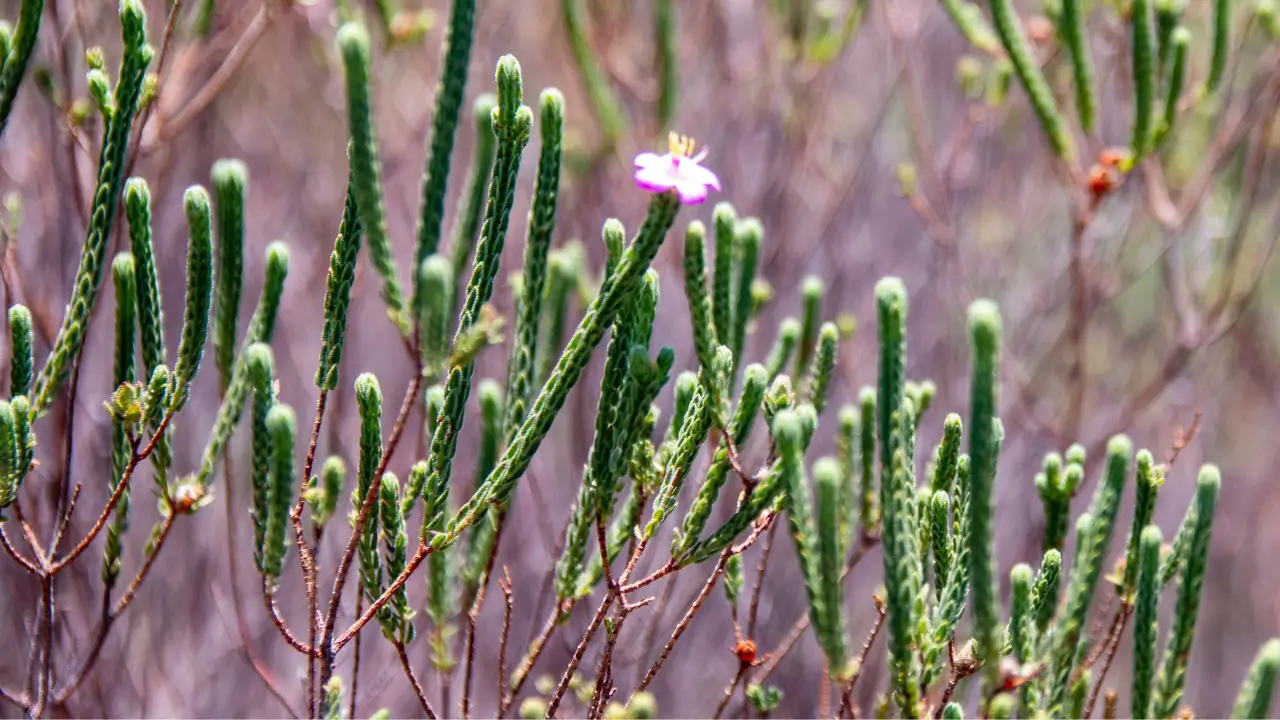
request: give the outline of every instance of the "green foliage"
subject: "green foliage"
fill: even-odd
[[[808,389],[809,399],[820,416],[828,403],[836,365],[839,334],[835,324],[829,322],[823,324],[820,330],[816,351],[807,374],[810,380]]]
[[[1277,672],[1280,667],[1280,638],[1273,638],[1260,649],[1241,688],[1231,716],[1238,719],[1267,717],[1276,681]]]
[[[273,580],[280,576],[285,556],[289,507],[293,496],[292,487],[294,466],[293,455],[296,427],[296,417],[288,406],[277,403],[267,413],[265,425],[271,441],[271,453],[268,510],[263,555],[263,575]]]
[[[0,400],[0,509],[6,508],[13,503],[16,496],[17,487],[12,469],[14,465],[16,446],[16,439],[15,416],[11,405],[8,401]]]
[[[732,341],[729,346],[733,354],[735,373],[741,365],[747,331],[755,309],[753,290],[758,270],[757,264],[763,236],[763,226],[757,218],[749,217],[735,223],[733,242],[736,267],[734,271],[737,283],[732,296]],[[782,357],[770,377],[777,374],[787,361],[787,357]]]
[[[522,275],[522,291],[517,301],[519,310],[508,369],[507,404],[504,437],[508,443],[524,419],[532,384],[536,348],[541,319],[543,291],[548,275],[548,256],[555,222],[560,180],[564,115],[564,97],[557,89],[544,90],[540,98],[540,116],[541,150],[533,206],[530,212]]]
[[[1134,112],[1130,145],[1134,162],[1141,160],[1151,147],[1153,128],[1153,115],[1157,67],[1151,0],[1135,0],[1130,7],[1132,74],[1134,90]]]
[[[1176,120],[1178,105],[1184,83],[1184,77],[1186,72],[1188,49],[1191,39],[1190,31],[1186,27],[1179,26],[1172,32],[1171,41],[1173,48],[1173,55],[1166,85],[1166,93],[1162,120],[1158,130],[1157,141],[1164,138],[1173,128]]]
[[[1158,575],[1161,547],[1164,537],[1157,526],[1145,526],[1140,535],[1138,558],[1140,565],[1137,575],[1138,586],[1134,618],[1132,691],[1131,696],[1133,718],[1150,716],[1152,683],[1155,675],[1159,589]]]
[[[859,445],[860,470],[858,495],[860,499],[858,516],[862,534],[873,534],[880,524],[877,487],[873,469],[875,456],[876,420],[877,415],[875,390],[864,386],[859,393],[860,418],[858,426],[860,430]]]
[[[268,413],[276,401],[275,392],[274,361],[269,347],[260,342],[249,347],[243,352],[252,388],[253,401],[251,408],[251,507],[250,514],[253,524],[253,546],[256,567],[260,573],[267,574],[265,550],[265,541],[270,514],[272,454],[273,444],[266,422]]]
[[[582,0],[561,0],[562,15],[569,48],[590,101],[595,119],[599,127],[603,148],[612,148],[626,131],[627,123],[624,111],[608,81],[588,38],[588,31],[584,24]]]
[[[492,114],[497,105],[497,95],[486,93],[478,97],[473,106],[476,136],[476,145],[471,165],[464,183],[464,188],[456,213],[456,222],[451,243],[452,295],[458,295],[458,279],[463,277],[470,265],[487,196],[496,150],[496,138],[494,134]],[[422,304],[426,299],[429,289],[419,286],[417,303]],[[456,302],[450,301],[451,313],[456,311]]]
[[[1061,0],[1061,10],[1058,29],[1069,54],[1074,77],[1076,108],[1082,128],[1087,132],[1092,131],[1096,112],[1093,75],[1085,26],[1086,7],[1083,0]],[[993,14],[996,12],[993,4]],[[1011,49],[1010,55],[1015,55]]]
[[[371,105],[369,36],[363,26],[349,21],[339,29],[337,42],[342,56],[345,72],[348,118],[351,140],[350,149],[351,187],[364,231],[368,236],[371,262],[383,280],[381,293],[391,318],[404,336],[410,333],[410,324],[405,315],[404,301],[386,227],[378,154]],[[428,253],[423,253],[422,261]]]
[[[10,396],[25,395],[29,393],[34,372],[32,317],[28,308],[22,305],[15,305],[9,308],[9,319],[11,339]]]
[[[221,392],[225,392],[231,378],[232,366],[237,352],[236,336],[243,267],[244,234],[244,206],[247,190],[248,172],[243,162],[231,158],[215,162],[211,173],[216,214],[217,252],[215,274],[217,284],[212,317],[214,357],[219,376]]]
[[[722,440],[718,446],[711,465],[706,472],[704,480],[672,544],[672,557],[678,558],[684,555],[699,538],[708,520],[725,482],[729,479],[732,469],[728,446]],[[766,391],[766,372],[762,365],[752,364],[745,369],[743,388],[730,425],[730,434],[736,447],[746,443],[755,422]],[[679,419],[682,423],[686,413],[681,411]],[[680,387],[678,379],[677,392]]]
[[[169,397],[169,413],[175,413],[182,409],[188,398],[191,384],[200,366],[208,333],[212,300],[213,260],[210,199],[207,192],[201,186],[194,186],[185,191],[184,202],[189,231],[187,266],[186,299],[182,329]]]
[[[405,519],[401,510],[402,501],[398,479],[391,473],[386,473],[380,478],[379,495],[379,518],[381,522],[385,557],[385,566],[388,579],[394,579],[402,573],[407,563],[408,538],[405,528]],[[406,584],[402,584],[378,616],[385,637],[393,642],[408,643],[414,638],[413,611],[409,603]]]
[[[664,193],[653,197],[646,220],[614,273],[606,279],[532,405],[529,414],[481,490],[466,503],[449,523],[447,533],[433,541],[433,547],[442,548],[452,544],[460,533],[479,519],[487,506],[495,501],[502,503],[510,496],[571,390],[579,378],[591,352],[600,341],[622,306],[636,291],[674,220],[679,204],[673,193]]]
[[[473,42],[476,0],[452,0],[449,21],[443,45],[443,63],[436,91],[432,115],[433,125],[421,188],[420,212],[416,232],[414,267],[420,267],[427,257],[437,253],[443,221],[445,198],[460,109],[464,95]],[[487,118],[480,117],[481,113],[487,114],[494,104],[491,97],[483,96],[476,101],[477,129],[477,145],[476,158],[467,185],[469,190],[463,197],[477,197],[484,191],[475,189],[484,185],[492,159],[492,145],[481,147],[488,141],[489,125]],[[476,213],[460,214],[459,230],[466,229],[467,218],[474,218]],[[474,237],[474,224],[471,231],[454,239]],[[414,301],[420,299],[420,290],[415,284]]]
[[[423,262],[419,274],[419,286],[421,291],[420,312],[418,316],[420,355],[425,372],[431,375],[443,374],[447,369],[451,340],[450,333],[453,323],[452,314],[455,280],[450,262],[440,255],[432,255]]]
[[[1225,75],[1231,40],[1231,20],[1233,5],[1232,0],[1214,0],[1213,7],[1213,40],[1208,73],[1205,83],[1205,88],[1208,93],[1215,93],[1219,88]]]
[[[1162,659],[1153,702],[1154,714],[1160,717],[1169,717],[1175,713],[1181,700],[1208,559],[1209,548],[1215,508],[1220,485],[1220,475],[1216,466],[1206,465],[1201,468],[1193,501],[1194,522],[1190,527],[1185,558],[1177,592],[1173,619]]]
[[[380,386],[375,376],[366,373],[359,376],[354,384],[360,421],[359,453],[356,485],[351,496],[352,508],[349,516],[351,527],[355,530],[364,505],[373,492],[380,491],[379,479],[374,477],[382,458],[382,435],[381,431],[382,397]],[[374,602],[382,592],[383,584],[382,567],[378,551],[379,504],[374,502],[371,512],[360,531],[358,550],[362,588],[367,602]]]
[[[346,465],[340,456],[329,456],[323,463],[320,475],[319,489],[320,493],[313,505],[312,521],[317,528],[323,529],[336,513],[337,504],[343,488],[347,470]]]
[[[659,127],[669,127],[675,115],[678,94],[677,79],[677,56],[678,44],[675,0],[657,0],[655,4],[656,26],[656,64],[660,81],[657,105],[657,123]],[[722,338],[721,344],[729,344]]]
[[[839,466],[834,458],[823,458],[814,463],[813,470],[816,494],[816,554],[813,571],[819,599],[819,616],[814,626],[834,677],[841,680],[847,679],[853,670],[848,661],[847,635],[843,614],[843,583],[844,545],[839,534],[839,512],[843,504],[841,496],[843,490]]]
[[[807,382],[810,378],[811,366],[817,347],[819,328],[821,321],[822,302],[825,294],[825,287],[820,278],[809,276],[804,279],[801,290],[803,308],[799,344],[794,373],[796,378]]]
[[[276,242],[268,246],[266,253],[266,267],[264,284],[256,307],[244,336],[241,353],[232,370],[232,378],[215,417],[214,427],[202,456],[200,468],[195,478],[196,483],[203,486],[207,484],[226,444],[239,420],[250,386],[250,370],[245,359],[246,349],[256,342],[269,343],[273,334],[284,284],[288,270],[288,250],[282,243]]]
[[[455,344],[480,321],[481,308],[491,297],[512,208],[521,152],[528,140],[532,119],[530,108],[521,104],[523,90],[520,66],[514,57],[508,55],[499,60],[496,73],[499,103],[493,114],[493,126],[498,139],[498,153],[489,190],[489,198],[472,272],[459,318]],[[444,401],[432,439],[428,461],[429,472],[424,493],[423,537],[442,528],[452,463],[471,385],[474,368],[474,357],[451,367],[446,380]]]
[[[989,55],[996,56],[1001,52],[1000,41],[983,17],[980,9],[975,5],[967,0],[941,0],[941,4],[966,40],[977,49]]]
[[[1064,160],[1071,161],[1075,158],[1074,144],[1066,124],[1055,103],[1052,91],[1032,53],[1010,0],[989,0],[996,32],[1013,66],[1014,71],[1027,92],[1032,106],[1054,152]],[[1078,106],[1092,108],[1092,94],[1088,63],[1084,48],[1083,31],[1076,17],[1078,32],[1074,33],[1080,42],[1073,42],[1067,28],[1063,29],[1076,71]],[[1078,7],[1081,0],[1063,0],[1063,22],[1069,23],[1067,5],[1074,4]],[[1078,100],[1081,95],[1086,95],[1087,103]],[[1082,112],[1082,125],[1085,116]]]
[[[705,227],[700,221],[690,222],[686,231],[684,249],[684,286],[693,330],[694,348],[700,371],[698,377],[708,402],[713,424],[718,428],[724,428],[723,397],[712,367],[717,346],[716,341],[717,330],[713,325],[712,304],[707,291],[704,241],[705,237]]]
[[[337,386],[352,286],[354,282],[357,261],[363,234],[363,229],[356,206],[353,185],[349,182],[341,221],[331,256],[324,300],[324,321],[321,350],[315,382],[322,392],[332,391]]]
[[[115,348],[112,383],[115,388],[134,381],[135,333],[136,328],[135,265],[130,253],[120,253],[115,257],[112,267],[116,296],[115,329]],[[104,585],[113,585],[120,569],[121,535],[127,530],[130,505],[129,491],[126,487],[115,508],[112,523],[108,529],[104,552],[102,574]],[[112,417],[111,459],[109,489],[115,491],[132,454],[129,438],[130,429],[121,417]],[[29,324],[25,332],[30,333]]]
[[[114,111],[107,126],[99,159],[98,175],[87,234],[73,286],[73,293],[48,359],[35,380],[32,407],[35,415],[41,415],[50,407],[70,373],[74,359],[80,354],[89,318],[96,301],[103,261],[120,193],[131,125],[137,107],[145,72],[154,52],[146,41],[144,8],[139,0],[122,0],[120,10],[124,50],[119,79],[114,90]],[[24,59],[11,55],[0,78],[0,119],[7,118],[7,103],[11,102],[12,91],[21,75],[18,61]],[[17,48],[34,44],[41,2],[28,0],[23,5],[23,15],[28,21],[19,20],[19,38],[15,38]],[[24,26],[30,28],[31,36],[24,36]],[[12,84],[4,81],[15,73]]]
[[[0,59],[0,135],[2,135],[12,110],[18,89],[25,75],[28,63],[35,47],[44,6],[44,0],[22,0],[17,27],[6,44],[5,51]],[[141,4],[130,4],[130,12],[142,13]]]
[[[126,182],[124,191],[126,214],[128,220],[132,253],[135,259],[135,286],[137,297],[141,355],[144,374],[149,375],[156,367],[166,363],[166,353],[163,329],[163,317],[162,302],[152,239],[151,220],[151,196],[147,183],[142,178],[131,178]]]
[[[1104,564],[1125,483],[1127,468],[1131,458],[1132,446],[1127,437],[1118,434],[1109,441],[1106,467],[1089,509],[1077,522],[1077,550],[1068,579],[1066,604],[1055,632],[1057,645],[1054,649],[1051,664],[1054,669],[1047,692],[1047,705],[1051,713],[1068,701],[1067,695],[1071,687],[1073,669],[1084,659],[1089,641],[1086,625],[1088,609]]]
[[[662,479],[653,501],[653,515],[642,533],[645,539],[652,538],[655,532],[673,511],[683,483],[698,449],[705,440],[712,423],[709,397],[700,387],[686,414],[677,437],[675,447],[665,467]]]
[[[969,432],[970,481],[967,500],[970,526],[970,582],[973,598],[973,622],[978,656],[985,660],[985,678],[993,682],[997,669],[994,659],[998,656],[996,581],[995,568],[994,491],[1000,429],[995,417],[999,376],[998,365],[1002,328],[999,310],[991,301],[977,300],[969,308],[970,341],[973,360]]]

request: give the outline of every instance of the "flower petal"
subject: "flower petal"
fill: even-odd
[[[677,180],[670,175],[663,166],[644,168],[637,170],[634,175],[634,180],[640,188],[653,192],[661,192],[669,190],[677,186]]]
[[[644,152],[637,154],[634,160],[635,167],[642,168],[654,167],[669,161],[666,160],[665,156],[661,156],[651,152]]]
[[[716,174],[710,170],[700,165],[689,162],[681,163],[680,171],[682,179],[700,183],[719,191],[721,190],[721,184]]]
[[[681,202],[686,205],[695,205],[700,204],[705,201],[708,195],[707,186],[700,182],[696,182],[683,178],[674,186]]]

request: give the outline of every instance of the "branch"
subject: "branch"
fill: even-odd
[[[73,561],[80,554],[86,550],[105,525],[115,507],[127,489],[133,473],[139,463],[150,456],[166,429],[172,417],[172,413],[166,412],[145,448],[139,453],[136,448],[137,440],[129,462],[124,471],[120,480],[95,524],[75,548],[64,558],[53,563],[49,568],[47,575],[55,575]]]

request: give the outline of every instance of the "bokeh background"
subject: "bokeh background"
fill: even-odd
[[[1253,2],[1237,3],[1227,89],[1217,101],[1188,109],[1159,163],[1176,199],[1199,188],[1174,226],[1159,221],[1159,185],[1150,173],[1135,173],[1099,204],[1081,235],[1074,230],[1085,191],[1081,178],[1102,148],[1127,142],[1130,113],[1127,28],[1119,0],[1093,2],[1089,38],[1098,76],[1100,116],[1096,133],[1077,136],[1084,165],[1072,176],[1054,159],[1016,81],[1002,104],[987,102],[992,61],[970,47],[935,0],[791,0],[679,0],[677,100],[672,129],[697,137],[725,188],[713,197],[761,220],[766,230],[761,271],[776,292],[748,340],[747,361],[763,360],[782,317],[800,315],[799,286],[811,274],[826,283],[825,318],[851,312],[861,325],[840,351],[835,404],[851,403],[875,375],[874,282],[884,275],[901,275],[910,290],[909,378],[935,380],[940,392],[922,426],[921,455],[937,441],[945,412],[968,412],[965,308],[974,297],[994,297],[1005,312],[1002,413],[1007,433],[998,477],[999,567],[1037,560],[1043,514],[1031,481],[1044,454],[1078,440],[1093,450],[1076,512],[1089,500],[1106,437],[1122,430],[1164,462],[1195,425],[1162,490],[1155,520],[1172,537],[1202,461],[1220,464],[1224,483],[1185,700],[1203,717],[1224,716],[1257,646],[1280,631],[1280,496],[1275,473],[1280,453],[1280,285],[1272,252],[1280,209],[1275,162],[1276,44],[1253,17]],[[277,238],[291,247],[289,276],[274,345],[284,400],[310,418],[325,277],[346,183],[344,95],[334,41],[337,11],[328,0],[305,3],[216,0],[208,35],[196,34],[190,7],[178,19],[157,104],[134,172],[150,181],[169,338],[178,337],[186,237],[180,195],[221,157],[241,157],[249,167],[244,315],[261,285],[263,248]],[[274,677],[293,712],[303,712],[305,665],[282,644],[262,609],[248,550],[228,562],[227,533],[246,537],[247,432],[232,442],[238,502],[229,517],[222,499],[178,525],[141,595],[110,636],[98,667],[60,713],[70,716],[283,716],[289,714],[248,664],[251,655]],[[638,227],[647,197],[629,180],[632,153],[666,146],[658,116],[653,7],[649,0],[585,0],[589,40],[630,121],[614,149],[604,148],[555,0],[482,0],[447,208],[455,205],[476,136],[465,107],[491,89],[497,57],[512,52],[523,66],[527,103],[544,87],[560,87],[567,99],[566,160],[554,243],[582,240],[594,274],[604,262],[598,229],[609,216]],[[119,53],[118,22],[110,0],[49,0],[32,71],[0,146],[0,191],[6,194],[7,303],[22,301],[36,314],[39,358],[59,323],[83,239],[100,129],[67,122],[70,103],[85,97],[83,48],[102,44],[113,68]],[[549,610],[540,593],[581,478],[599,384],[598,356],[523,481],[499,559],[514,583],[513,654],[520,653]],[[391,49],[377,41],[374,100],[391,239],[405,277],[448,5],[440,0],[403,0],[428,26],[425,34]],[[350,383],[360,371],[378,374],[391,417],[412,372],[362,259],[354,295],[340,392],[333,400],[319,451],[353,460],[357,435]],[[736,669],[729,607],[717,589],[653,687],[662,716],[707,716]],[[106,281],[81,368],[71,478],[85,487],[72,532],[84,532],[105,496],[110,431],[102,403],[109,392],[112,290]],[[706,577],[690,570],[653,589],[668,600],[637,612],[614,672],[621,692],[628,693]],[[99,569],[93,553],[58,585],[59,630],[54,648],[59,678],[77,666],[98,613]],[[0,562],[0,684],[21,684],[38,589],[19,568]],[[782,640],[806,605],[786,532],[778,534],[754,637],[764,652]],[[371,629],[360,668],[361,716],[385,706],[396,716],[419,712],[390,647]],[[677,239],[656,260],[664,292],[654,342],[676,348],[678,370],[694,368]],[[822,656],[809,633],[768,679],[785,691],[780,716],[815,714]],[[68,410],[58,407],[39,429],[41,466],[23,489],[45,528],[59,488]],[[197,463],[218,404],[215,372],[203,372],[174,436],[177,471]],[[475,712],[492,715],[502,601],[495,592],[480,618]],[[860,643],[874,616],[871,595],[880,583],[880,553],[874,550],[852,576],[846,598],[851,637]],[[525,155],[501,276],[518,270],[537,152],[536,135]],[[1210,2],[1194,0],[1186,13],[1193,32],[1192,85],[1205,75]],[[126,542],[125,573],[135,567],[156,511],[144,490],[135,493],[133,529]],[[541,659],[539,670],[559,677],[590,609],[582,608]],[[1068,69],[1050,34],[1036,47],[1064,104],[1070,93]],[[455,487],[469,487],[476,439],[474,407],[455,466]],[[284,578],[285,617],[302,628],[305,604],[293,562]],[[403,476],[424,451],[415,431],[400,447],[390,467]],[[885,683],[880,646],[861,685],[863,708]],[[439,691],[424,639],[409,649],[433,699]],[[505,347],[483,352],[476,377],[504,378]],[[832,423],[823,423],[810,458],[833,452]],[[1110,678],[1127,697],[1128,640]],[[150,35],[160,39],[167,7],[148,1]],[[1046,10],[1035,0],[1018,4],[1032,31]],[[712,216],[710,204],[683,210],[676,226]],[[1073,303],[1079,303],[1086,345],[1070,332]],[[493,303],[509,312],[511,288],[500,280]],[[838,37],[850,11],[862,15],[850,38]],[[409,596],[421,607],[426,580],[414,577]],[[743,451],[748,462],[760,462],[766,449],[757,441]],[[1103,589],[1090,618],[1110,618]],[[338,544],[328,543],[320,562],[332,569]],[[759,550],[744,557],[749,587]],[[4,0],[1,14],[16,19],[18,2]],[[600,648],[592,647],[583,668],[595,668]],[[1119,523],[1129,527],[1130,493]]]

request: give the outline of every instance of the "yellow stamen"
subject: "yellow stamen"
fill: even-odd
[[[669,150],[672,155],[684,157],[692,157],[696,146],[696,141],[692,138],[678,134],[673,131],[669,133]]]

